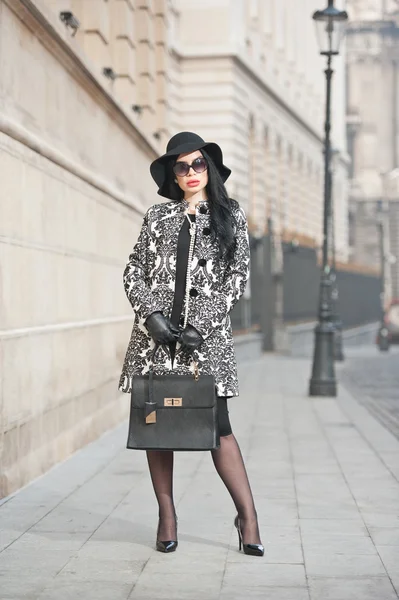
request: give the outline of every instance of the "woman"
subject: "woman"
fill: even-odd
[[[191,366],[190,357],[195,350],[200,373],[214,374],[218,400],[218,415],[220,434],[220,448],[211,452],[216,469],[229,491],[237,510],[235,525],[238,531],[240,550],[242,543],[245,554],[263,556],[264,549],[260,541],[255,507],[240,449],[232,432],[228,415],[227,398],[238,396],[237,369],[229,313],[244,291],[248,279],[250,259],[246,216],[236,201],[229,199],[224,184],[231,172],[223,163],[222,151],[216,143],[207,143],[195,133],[183,132],[172,137],[167,146],[167,152],[151,164],[150,171],[159,188],[157,193],[171,201],[151,206],[145,215],[141,231],[124,273],[124,286],[135,313],[135,321],[120,380],[120,390],[130,393],[133,375],[147,373],[155,344],[161,344],[155,368],[158,374],[176,373],[185,375]],[[159,507],[159,521],[156,546],[159,551],[170,552],[177,548],[177,525],[173,497],[173,451],[147,451],[148,464]],[[195,237],[191,266],[187,264],[191,237],[190,230]],[[184,328],[183,308],[188,302],[187,324]],[[185,297],[187,277],[191,288]]]

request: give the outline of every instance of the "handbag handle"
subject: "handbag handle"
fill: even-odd
[[[151,355],[151,364],[149,368],[148,400],[145,403],[145,420],[146,424],[151,424],[156,423],[156,410],[157,404],[154,400],[153,379],[154,374],[153,369],[154,364],[155,360],[155,356],[157,352],[161,346],[161,344],[155,344],[154,350]],[[195,361],[193,361],[194,365],[194,379],[196,382],[199,380],[199,376],[198,363]]]
[[[154,363],[155,363],[155,356],[157,352],[162,346],[163,345],[159,343],[155,343],[155,346],[153,351],[151,354],[151,364],[149,368],[149,375],[152,376]],[[197,382],[199,378],[199,376],[198,361],[194,360],[193,356],[192,358],[192,362],[194,366],[194,378]],[[165,347],[167,347],[166,344]]]

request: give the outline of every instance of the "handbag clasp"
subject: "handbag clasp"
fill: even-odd
[[[164,406],[173,407],[181,407],[182,405],[182,398],[169,398],[165,397],[164,400]]]

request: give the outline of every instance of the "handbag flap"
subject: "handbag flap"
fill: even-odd
[[[169,374],[167,375],[153,375],[153,399],[157,405],[157,409],[172,408],[178,409],[185,408],[213,408],[217,402],[214,375],[201,375],[196,382],[192,375],[185,375]],[[131,398],[131,408],[144,409],[145,403],[149,397],[149,375],[138,375],[133,376]]]

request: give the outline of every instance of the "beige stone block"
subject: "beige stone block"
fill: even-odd
[[[1,244],[1,253],[3,261],[2,276],[2,287],[1,292],[4,312],[1,317],[2,328],[6,329],[24,326],[32,321],[33,308],[32,301],[32,291],[29,295],[29,291],[34,289],[35,282],[32,271],[27,263],[26,258],[29,253],[27,249],[15,244]],[[23,286],[22,288],[21,274],[23,274]],[[7,264],[7,268],[3,267]]]
[[[200,46],[204,43],[204,32],[206,32],[206,44],[209,46],[219,46],[229,42],[231,33],[231,24],[228,4],[223,7],[213,6],[208,8],[208,10],[203,10],[200,4],[196,4],[188,10],[181,11],[180,20],[180,39],[181,43],[190,47],[197,45]]]
[[[39,130],[39,122],[33,117],[34,113],[42,119],[45,113],[46,68],[44,64],[37,61],[36,56],[37,39],[34,34],[26,30],[22,23],[5,6],[2,10],[1,33],[2,44],[7,48],[7,53],[3,55],[1,62],[1,75],[0,93],[3,99],[2,113],[6,107],[12,111],[16,106],[23,116],[22,123],[29,123],[35,132]],[[18,63],[17,78],[15,67]],[[6,60],[12,55],[13,60]]]
[[[144,105],[142,112],[140,116],[140,122],[144,130],[144,131],[148,132],[148,135],[152,135],[157,129],[157,117],[153,108]],[[138,98],[140,97],[138,94]]]
[[[95,2],[84,0],[73,0],[76,10],[77,18],[80,15],[83,28],[85,32],[96,33],[101,37],[104,43],[110,43],[110,10],[108,0],[96,0]]]
[[[24,176],[23,181],[20,232],[20,237],[26,238],[38,242],[43,239],[43,220],[42,216],[43,206],[43,176],[36,166],[26,163],[23,170]]]
[[[66,427],[72,426],[79,419],[89,417],[93,413],[106,405],[112,395],[112,389],[116,390],[118,378],[130,331],[131,324],[112,324],[65,330],[3,340],[3,415],[6,430],[16,430],[11,436],[10,451],[14,456],[18,438],[17,426],[25,428],[25,424],[41,417],[41,426],[37,421],[34,431],[24,436],[25,447],[34,447],[34,442],[29,440],[40,440],[41,435],[46,436],[46,431],[53,431],[55,436]],[[103,394],[98,393],[105,386],[110,386]]]
[[[157,106],[156,110],[157,122],[158,130],[165,131],[167,125],[168,117],[168,106],[166,102],[162,101],[158,101],[156,106]]]
[[[138,103],[143,106],[150,109],[152,111],[155,105],[156,93],[155,86],[154,82],[152,78],[148,76],[143,75],[139,77],[137,93],[138,91]]]
[[[154,39],[154,23],[152,15],[150,11],[139,7],[139,10],[136,10],[136,38],[138,42],[146,42],[153,45]]]
[[[158,75],[157,79],[156,80],[156,96],[159,103],[161,101],[164,102],[167,100],[168,96],[168,82],[166,76],[162,75]]]
[[[155,56],[155,65],[157,76],[161,74],[165,76],[170,76],[170,64],[168,52],[167,47],[163,44],[156,44],[154,48]]]
[[[90,31],[85,33],[83,43],[84,50],[94,65],[95,64],[101,71],[103,67],[110,67],[109,47],[102,37],[98,31]],[[106,81],[104,78],[104,82]]]
[[[64,214],[70,200],[71,194],[68,193],[67,187],[56,178],[49,176],[44,176],[42,172],[43,183],[42,228],[42,240],[44,244],[61,249],[65,247],[65,223]]]
[[[135,16],[133,4],[131,0],[114,0],[111,5],[111,28],[113,40],[123,38],[127,39],[133,47],[134,46],[135,40]]]
[[[135,50],[127,39],[116,39],[113,44],[113,62],[116,73],[120,76],[129,77],[133,83],[134,82],[136,73],[135,54]]]
[[[167,0],[153,0],[153,12],[157,15],[163,15],[167,14],[168,9]]]
[[[3,447],[1,457],[2,471],[6,469],[17,462],[19,454],[19,427],[16,425],[4,432],[3,437]]]
[[[53,365],[49,349],[34,336],[26,336],[3,340],[2,344],[3,348],[3,411],[4,425],[7,429],[26,422],[34,415],[42,410],[44,402],[49,391],[47,385],[50,379],[51,369]]]
[[[157,14],[154,19],[154,39],[157,44],[161,43],[162,44],[167,44],[167,30],[165,18],[162,14]]]
[[[140,42],[137,47],[137,52],[136,56],[137,64],[137,72],[141,75],[147,75],[154,76],[155,72],[155,56],[154,47],[150,45],[146,42]]]
[[[118,78],[115,82],[115,94],[119,101],[123,104],[130,108],[136,95],[136,87],[130,78],[124,77]]]
[[[6,149],[0,146],[0,174],[1,186],[0,209],[0,234],[9,237],[21,237],[21,218],[23,218],[24,192],[23,184],[24,176],[24,165]],[[3,136],[0,136],[0,144],[1,144]]]

